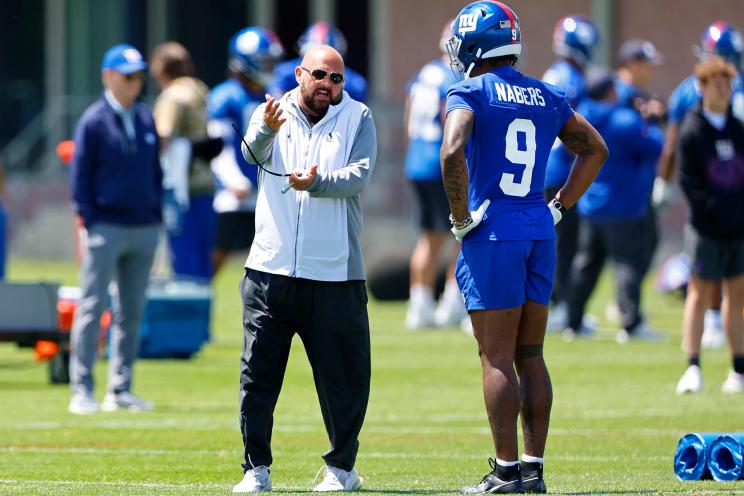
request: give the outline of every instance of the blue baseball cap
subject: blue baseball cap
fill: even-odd
[[[147,64],[142,55],[136,48],[128,44],[119,44],[109,49],[104,55],[101,67],[101,70],[110,69],[118,72],[122,74],[129,74],[147,69]]]

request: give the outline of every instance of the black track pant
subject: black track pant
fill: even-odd
[[[611,260],[615,275],[616,294],[624,328],[632,333],[634,329],[641,321],[640,307],[641,285],[648,268],[649,252],[649,243],[645,238],[648,234],[648,219],[643,218],[599,224],[582,220],[580,229],[579,250],[574,260],[571,286],[572,290],[569,300],[569,326],[575,329],[580,328],[585,307],[595,287],[607,257]]]
[[[331,448],[323,457],[326,464],[349,471],[354,465],[358,449],[358,438],[367,408],[370,385],[370,347],[366,289],[363,281],[323,282],[247,270],[241,282],[244,334],[240,382],[240,419],[245,451],[244,470],[263,465],[270,466],[272,462],[271,443],[274,409],[281,389],[293,335],[297,333],[302,340],[310,363],[326,429],[330,438]]]

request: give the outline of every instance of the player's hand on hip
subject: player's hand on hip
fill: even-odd
[[[463,238],[473,229],[479,225],[483,218],[487,209],[490,204],[490,200],[486,198],[475,211],[470,212],[470,219],[473,219],[463,227],[459,228],[453,224],[451,231],[455,236],[458,242],[462,242]]]
[[[317,165],[313,165],[309,171],[299,171],[297,170],[292,172],[288,179],[289,184],[296,190],[304,190],[312,185],[317,175]]]
[[[662,212],[667,208],[672,198],[672,190],[671,186],[667,181],[660,177],[656,177],[653,185],[652,196],[651,194],[652,205],[657,211]]]
[[[558,224],[562,218],[562,213],[559,206],[556,204],[556,200],[554,199],[548,203],[548,207],[554,222],[554,226]]]
[[[264,111],[263,120],[265,124],[275,132],[278,132],[280,128],[287,119],[282,117],[283,112],[278,101],[268,94],[265,94],[266,102],[267,102]]]

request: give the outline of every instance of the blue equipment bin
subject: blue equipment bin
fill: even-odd
[[[212,295],[211,287],[207,284],[193,281],[172,280],[151,282],[147,290],[146,303],[142,319],[139,356],[145,358],[189,358],[200,350],[203,343],[209,340],[210,315]]]

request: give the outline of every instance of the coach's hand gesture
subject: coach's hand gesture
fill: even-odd
[[[287,119],[281,117],[283,112],[280,107],[279,101],[278,101],[268,94],[264,95],[267,103],[264,110],[263,120],[266,125],[271,128],[274,132],[278,132],[280,128]]]
[[[312,185],[317,175],[317,165],[313,165],[309,171],[294,171],[289,177],[288,179],[290,186],[296,190],[304,190]]]

